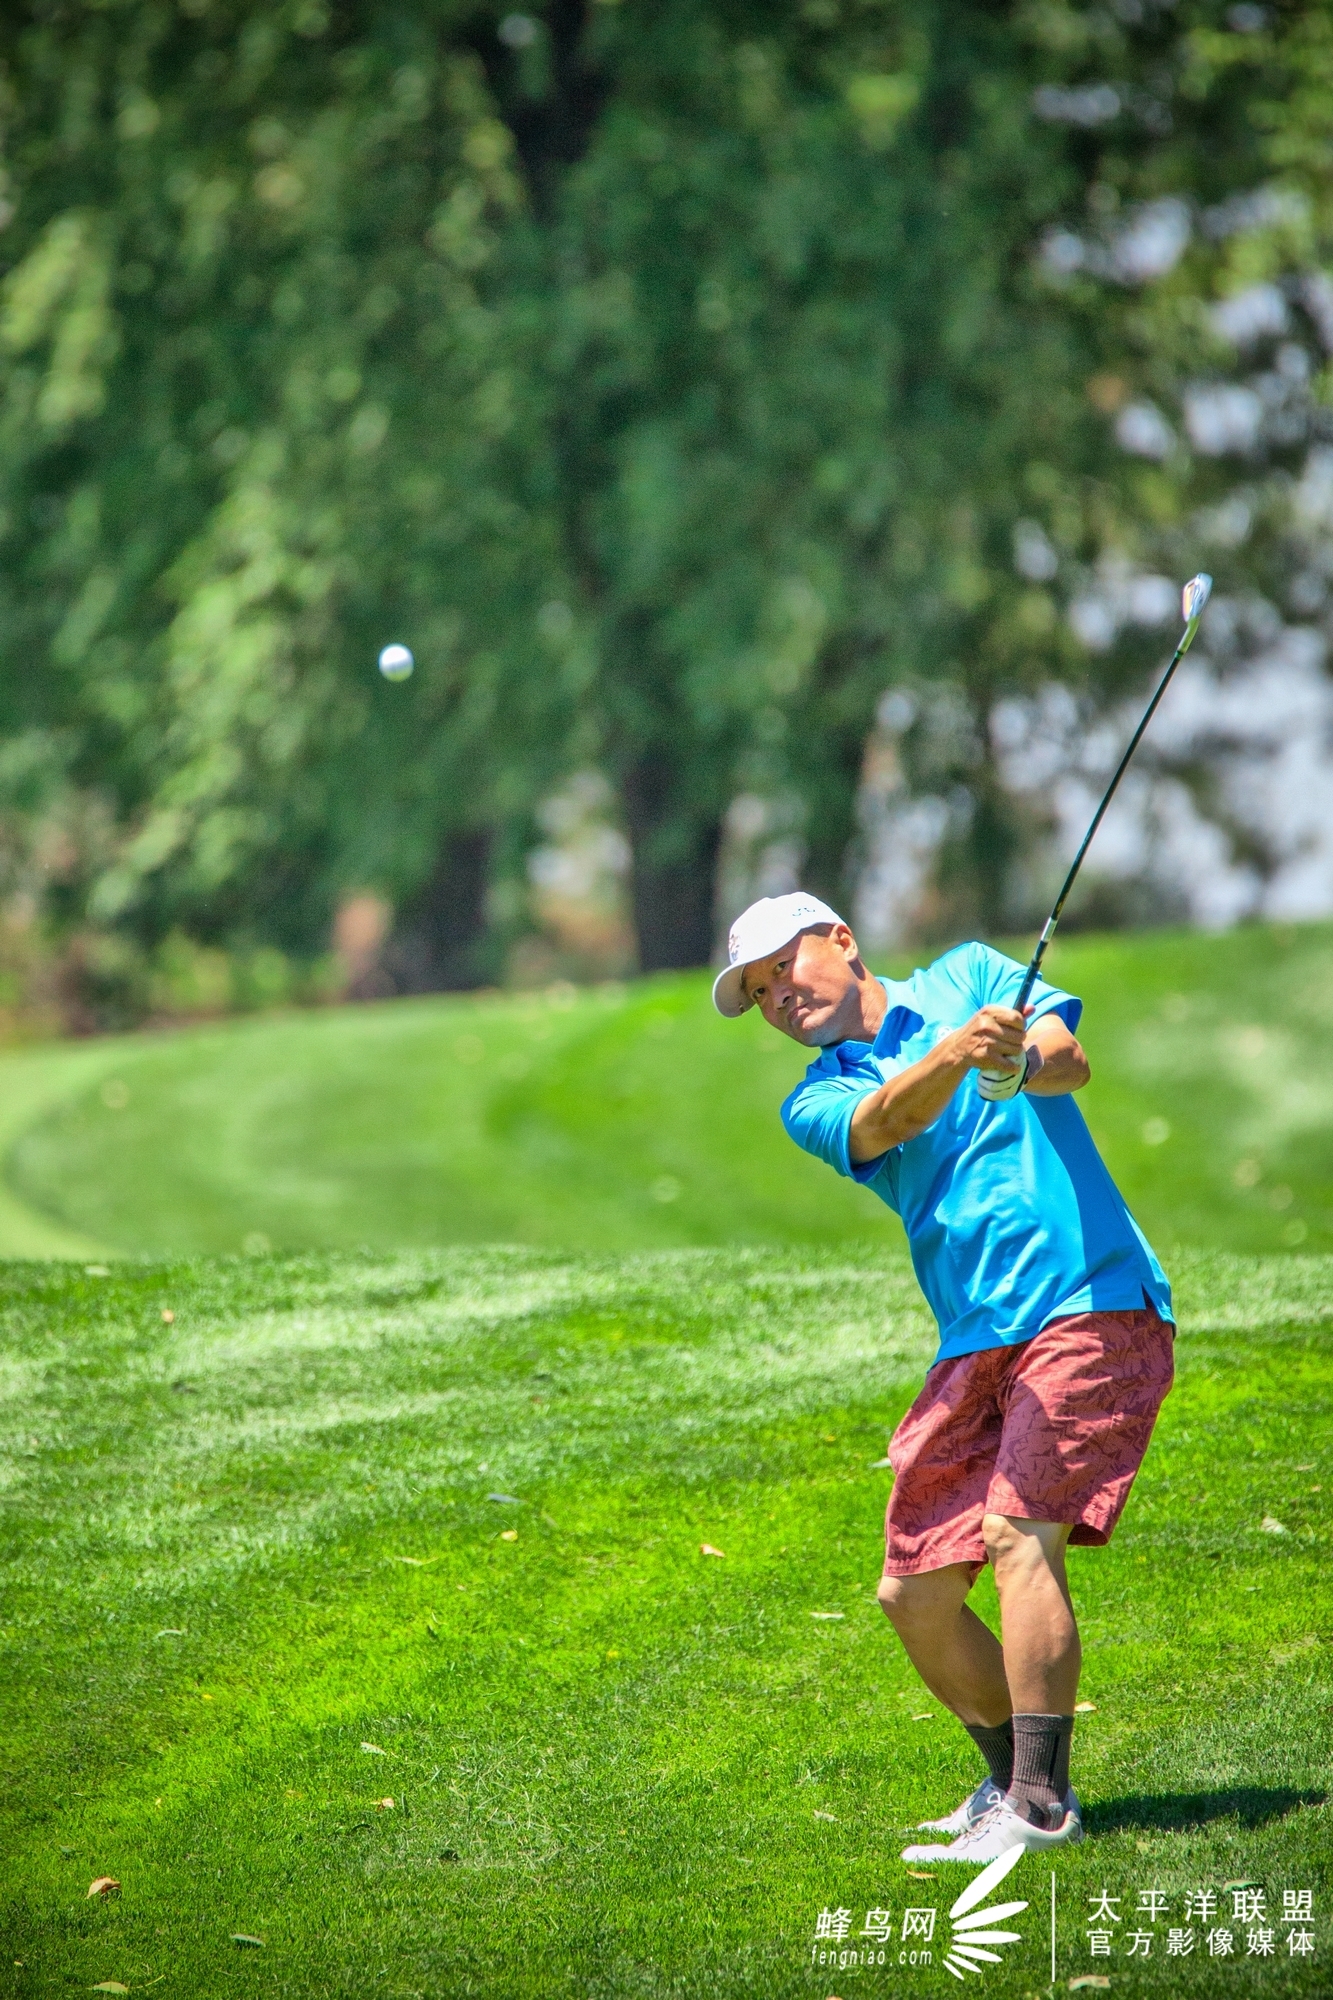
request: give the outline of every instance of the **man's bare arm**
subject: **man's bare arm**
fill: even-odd
[[[926,1130],[938,1117],[970,1069],[1017,1067],[1023,1057],[1025,1018],[1015,1010],[991,1006],[984,1008],[961,1028],[944,1037],[924,1059],[886,1081],[878,1090],[868,1093],[857,1106],[850,1125],[849,1148],[853,1162],[866,1163]]]
[[[1023,1090],[1030,1095],[1052,1096],[1071,1093],[1082,1088],[1090,1079],[1090,1065],[1079,1043],[1057,1014],[1047,1014],[1032,1026],[1026,1038],[1026,1047],[1036,1052],[1036,1060],[1030,1061],[1029,1074]]]

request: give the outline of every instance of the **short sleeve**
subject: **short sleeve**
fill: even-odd
[[[850,1155],[850,1126],[857,1106],[877,1085],[864,1077],[808,1075],[781,1105],[781,1117],[788,1134],[801,1147],[834,1168],[841,1175],[861,1183],[872,1180],[881,1170],[885,1154],[866,1162],[853,1162]]]
[[[987,945],[976,943],[966,947],[968,961],[967,972],[976,1006],[1015,1006],[1027,967]],[[1083,1011],[1082,1000],[1038,978],[1030,996],[1031,1018],[1035,1020],[1052,1013],[1059,1015],[1072,1034],[1076,1031]]]

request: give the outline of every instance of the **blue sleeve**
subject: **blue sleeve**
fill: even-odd
[[[781,1118],[788,1133],[798,1145],[834,1168],[839,1174],[863,1184],[880,1173],[886,1155],[858,1164],[850,1157],[850,1126],[858,1103],[877,1086],[859,1079],[824,1075],[804,1079],[781,1106]]]
[[[975,1005],[1015,1005],[1027,967],[984,944],[974,943],[963,948],[957,956],[967,960],[966,972]],[[1076,1031],[1083,1011],[1083,1001],[1039,979],[1029,997],[1033,1021],[1051,1013],[1059,1014],[1072,1034]]]

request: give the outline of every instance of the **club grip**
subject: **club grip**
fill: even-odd
[[[1028,1003],[1040,973],[1045,951],[1055,931],[1058,921],[1058,908],[1049,917],[1040,935],[1032,958],[1028,966],[1015,1004],[1018,1011],[1022,1011]]]

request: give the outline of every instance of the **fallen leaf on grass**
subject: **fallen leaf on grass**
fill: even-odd
[[[395,1809],[395,1800],[390,1796],[373,1801],[377,1810],[390,1810]]]
[[[174,1323],[175,1318],[175,1314],[173,1310],[169,1308],[162,1308],[161,1317],[164,1324],[170,1325]]]
[[[231,1935],[231,1941],[241,1946],[247,1947],[262,1948],[265,1941],[256,1936],[236,1933]]]
[[[725,1552],[703,1541],[700,1545],[699,1553],[703,1556],[725,1559]]]
[[[845,1614],[839,1611],[812,1611],[809,1615],[813,1618],[819,1620],[839,1620],[844,1618]]]
[[[908,1868],[906,1871],[908,1875],[916,1879],[927,1881],[932,1881],[936,1879],[933,1873]]]
[[[935,1719],[934,1712],[922,1712],[924,1713],[915,1714],[910,1717],[913,1722]]]
[[[838,1824],[837,1817],[831,1813],[820,1809],[815,1809],[812,1816],[818,1819]]]
[[[488,1501],[503,1504],[522,1504],[520,1500],[515,1496],[499,1492],[491,1492],[486,1495]]]
[[[516,1542],[519,1538],[517,1529],[512,1529],[501,1532],[499,1539],[509,1542]]]
[[[1096,1712],[1096,1704],[1088,1701],[1084,1701],[1075,1704],[1074,1714],[1091,1713]]]
[[[1298,1472],[1304,1472],[1315,1468],[1315,1462],[1297,1464],[1293,1469]]]
[[[1281,1522],[1271,1515],[1264,1515],[1260,1525],[1263,1532],[1274,1535],[1286,1535],[1289,1531]]]
[[[363,1753],[379,1755],[383,1756],[388,1754],[379,1746],[369,1741],[363,1741],[360,1746]]]
[[[94,1984],[90,1990],[97,1992],[120,1994],[127,1994],[131,1991],[129,1987],[118,1981],[110,1980]]]
[[[184,1628],[164,1628],[156,1633],[155,1637],[159,1639],[166,1636],[185,1636]]]
[[[886,1456],[870,1463],[870,1469],[887,1469],[891,1467],[891,1459]]]
[[[1069,1980],[1069,1990],[1091,1989],[1106,1990],[1110,1989],[1111,1981],[1108,1976],[1100,1974],[1087,1974]]]
[[[98,1897],[105,1897],[119,1892],[121,1887],[120,1880],[109,1876],[101,1876],[93,1880],[86,1893],[87,1898]]]
[[[403,1555],[392,1555],[389,1560],[411,1566],[425,1566],[425,1560]]]

